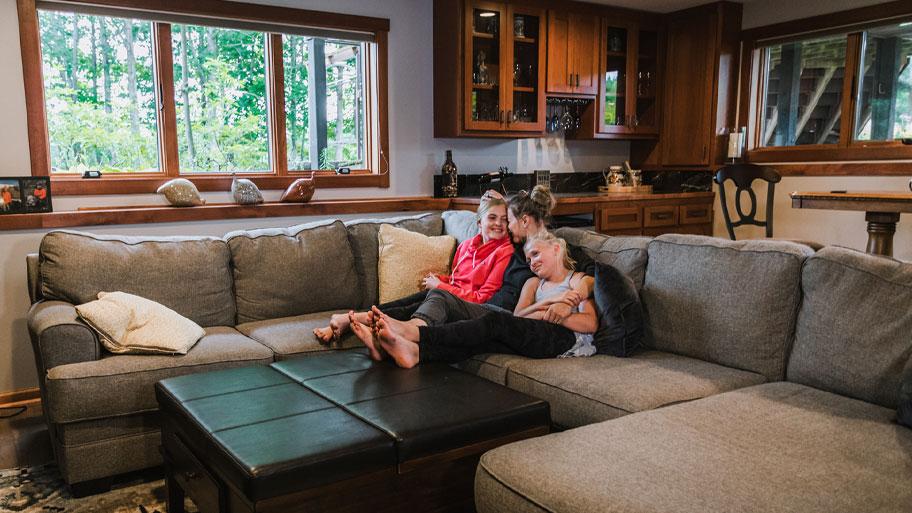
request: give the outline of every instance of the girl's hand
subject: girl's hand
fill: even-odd
[[[584,299],[580,293],[575,290],[569,290],[560,296],[558,299],[560,302],[565,304],[572,308],[576,308],[582,301]]]
[[[543,319],[554,324],[562,324],[565,319],[572,313],[572,308],[567,304],[562,302],[560,303],[555,303],[548,307],[543,316]]]
[[[437,288],[441,283],[441,281],[435,274],[431,273],[424,278],[422,283],[425,290],[431,290]]]

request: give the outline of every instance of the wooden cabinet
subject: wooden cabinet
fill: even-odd
[[[659,115],[658,110],[661,84],[659,75],[661,54],[660,32],[657,28],[645,27],[630,23],[621,23],[608,18],[602,18],[601,25],[600,64],[597,127],[598,134],[657,136],[659,129]]]
[[[598,19],[591,16],[586,16],[561,10],[549,10],[548,15],[547,73],[547,92],[586,95],[596,95],[598,87],[599,63],[598,59],[599,37],[600,28]]]
[[[724,163],[726,146],[721,134],[735,126],[735,110],[741,5],[729,2],[718,2],[670,14],[667,21],[665,67],[662,103],[661,136],[657,143],[636,142],[631,149],[632,161],[648,169],[712,169]]]
[[[655,236],[666,233],[681,233],[707,235],[712,235],[714,193],[685,193],[683,194],[658,194],[653,197],[633,200],[618,200],[599,204],[596,211],[596,229],[601,233],[612,235],[638,235]]]
[[[435,2],[435,70],[435,137],[477,136],[513,136],[538,135],[544,132],[545,116],[545,50],[546,10],[505,3],[469,0],[463,4],[455,1],[439,0]],[[454,33],[463,35],[455,43],[451,40]]]

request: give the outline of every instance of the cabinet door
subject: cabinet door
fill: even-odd
[[[663,112],[662,151],[662,164],[668,166],[705,166],[709,164],[713,91],[713,57],[715,53],[716,15],[700,14],[672,20],[668,25],[667,48],[667,71],[665,75],[666,92]]]
[[[506,5],[487,2],[469,2],[466,9],[465,38],[466,51],[464,59],[465,73],[465,128],[472,130],[504,130],[505,96],[503,90],[504,66],[511,67],[505,59],[503,39],[506,29]]]
[[[571,80],[572,69],[570,58],[570,16],[566,11],[549,10],[548,15],[547,60],[547,91],[553,93],[569,93],[573,91]]]
[[[507,57],[506,62],[511,62],[511,67],[503,82],[507,98],[505,119],[508,130],[544,132],[546,109],[544,87],[545,51],[545,10],[510,5],[507,27],[508,32],[506,40]]]
[[[598,92],[600,21],[597,17],[572,14],[570,18],[571,43],[570,47],[571,61],[571,70],[573,81],[573,93],[594,95]]]
[[[653,135],[658,134],[658,115],[659,65],[659,34],[657,30],[640,27],[635,32],[635,52],[631,60],[633,85],[630,105],[632,117],[631,122],[636,134]]]
[[[600,66],[599,89],[597,100],[599,109],[598,116],[598,129],[599,133],[622,134],[630,133],[630,116],[628,106],[628,95],[630,79],[628,71],[629,65],[630,28],[626,25],[614,23],[603,18],[600,51]]]

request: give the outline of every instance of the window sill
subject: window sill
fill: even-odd
[[[410,211],[433,211],[449,209],[451,199],[446,198],[411,197],[361,200],[331,200],[303,203],[267,203],[256,205],[216,204],[190,207],[150,206],[114,207],[36,214],[16,214],[0,215],[0,231],[35,229],[50,229],[71,227],[201,221],[254,218],[311,216],[350,214],[363,214]]]
[[[912,146],[904,145],[897,142],[860,142],[848,147],[842,147],[835,145],[815,145],[784,147],[771,147],[759,148],[748,151],[748,161],[752,163],[782,163],[805,162],[850,163],[854,161],[884,161],[889,165],[891,160],[912,160]],[[905,174],[909,171],[907,166],[905,172],[887,173],[890,174]],[[871,173],[859,172],[863,175]]]
[[[102,195],[155,193],[159,186],[176,177],[163,175],[149,176],[125,176],[112,174],[96,179],[86,179],[68,176],[52,176],[52,192],[55,196],[78,195]],[[315,179],[317,188],[389,187],[389,173],[381,175],[360,171],[354,171],[349,175],[338,175],[324,171],[318,173]],[[250,179],[261,189],[266,190],[274,189],[283,190],[296,179],[309,176],[309,172],[297,175],[281,176],[250,173],[237,176]],[[229,191],[233,177],[226,175],[211,176],[201,175],[186,175],[180,177],[190,179],[201,192]]]

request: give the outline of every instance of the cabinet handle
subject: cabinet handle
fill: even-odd
[[[579,74],[576,74],[576,86],[579,87],[580,85],[580,83]]]
[[[652,214],[653,219],[658,220],[662,220],[671,219],[673,215],[672,213],[668,212],[659,212],[661,213],[656,213]]]
[[[638,118],[636,114],[633,114],[632,116],[633,126],[636,127],[638,126],[639,122]]]
[[[707,157],[707,147],[705,144],[703,147],[702,156],[702,160],[704,160],[705,161]]]
[[[512,116],[512,110],[508,110],[506,120],[507,124],[510,124],[513,119]]]
[[[568,84],[571,88],[573,85],[573,73],[570,73],[569,76]]]
[[[499,113],[499,121],[502,125],[504,122],[504,111],[501,109]]]

